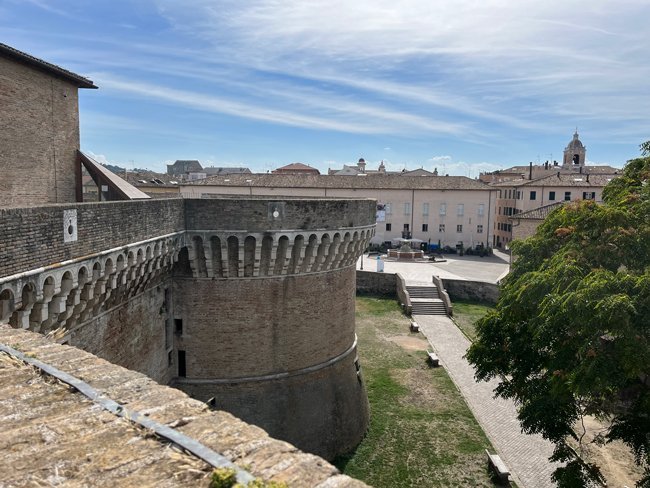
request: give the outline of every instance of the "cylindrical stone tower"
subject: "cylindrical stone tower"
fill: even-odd
[[[197,398],[211,403],[267,430],[271,435],[288,441],[302,449],[330,459],[355,447],[364,435],[368,422],[368,404],[357,355],[355,328],[355,262],[375,232],[375,200],[237,199],[218,199],[186,200],[187,253],[183,251],[175,269],[172,312],[175,324],[175,353],[178,375],[173,384]]]

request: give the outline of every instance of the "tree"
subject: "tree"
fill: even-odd
[[[538,433],[556,445],[551,459],[566,463],[552,475],[560,487],[596,486],[603,481],[598,467],[583,461],[569,443],[570,438],[581,442],[580,421],[586,415],[592,415],[610,424],[601,441],[608,442],[619,439],[632,449],[636,462],[644,468],[644,477],[636,486],[650,488],[650,156],[629,160],[622,175],[609,183],[603,193],[603,205],[590,201],[572,202],[551,213],[534,236],[511,245],[516,260],[502,286],[500,299],[495,309],[477,323],[478,337],[467,353],[467,359],[475,366],[477,380],[499,379],[496,395],[513,399],[518,406],[518,416],[524,433]],[[645,155],[650,155],[649,142],[640,146]]]

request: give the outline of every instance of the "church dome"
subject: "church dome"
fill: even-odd
[[[584,149],[584,145],[582,143],[579,139],[578,132],[576,131],[573,136],[573,139],[568,143],[567,148],[568,149]]]

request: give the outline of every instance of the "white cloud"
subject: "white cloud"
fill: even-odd
[[[438,107],[450,112],[498,122],[512,127],[552,132],[556,125],[548,120],[573,122],[589,111],[600,120],[618,112],[640,117],[647,114],[650,103],[646,87],[650,69],[647,59],[650,41],[645,24],[650,8],[646,0],[625,0],[621,2],[576,0],[571,2],[527,0],[454,1],[432,0],[359,0],[351,3],[346,0],[251,0],[246,2],[197,0],[181,7],[170,0],[160,0],[161,11],[182,33],[198,36],[213,47],[207,52],[218,57],[231,56],[253,68],[343,85],[387,97]]]

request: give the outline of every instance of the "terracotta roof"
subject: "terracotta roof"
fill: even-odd
[[[510,187],[533,186],[588,187],[604,187],[613,179],[618,175],[608,175],[571,173],[556,172],[555,174],[531,180],[525,179],[521,179],[495,183],[490,186],[497,187]]]
[[[554,210],[562,206],[563,206],[566,202],[557,202],[547,205],[514,215],[509,220],[520,219],[543,220]]]
[[[318,175],[321,173],[318,169],[302,163],[293,163],[281,167],[274,170],[270,173],[277,174],[288,174],[292,173],[297,174],[313,174]]]
[[[246,167],[206,167],[201,171],[205,172],[208,176],[218,175],[241,174],[241,173],[250,174],[251,170]]]
[[[363,189],[425,189],[448,190],[477,190],[490,191],[491,187],[485,183],[462,176],[413,176],[379,175],[368,176],[362,175],[355,176],[321,175],[275,174],[251,174],[247,175],[214,176],[204,179],[186,183],[186,185],[215,186],[237,186],[299,188],[340,188]]]
[[[42,70],[48,73],[76,84],[80,88],[90,88],[94,89],[98,88],[92,81],[82,76],[67,70],[61,67],[35,57],[5,44],[0,43],[0,54]]]
[[[622,171],[620,168],[616,168],[608,165],[586,165],[582,167],[583,174],[616,174]],[[506,174],[511,173],[529,175],[530,165],[521,165],[519,166],[514,166],[506,169],[498,170],[486,174]],[[533,172],[538,174],[541,172],[547,172],[550,174],[554,174],[558,171],[567,172],[567,170],[563,168],[562,164],[555,166],[551,164],[546,170],[543,165],[533,165]],[[578,174],[577,169],[569,170],[574,174]]]

